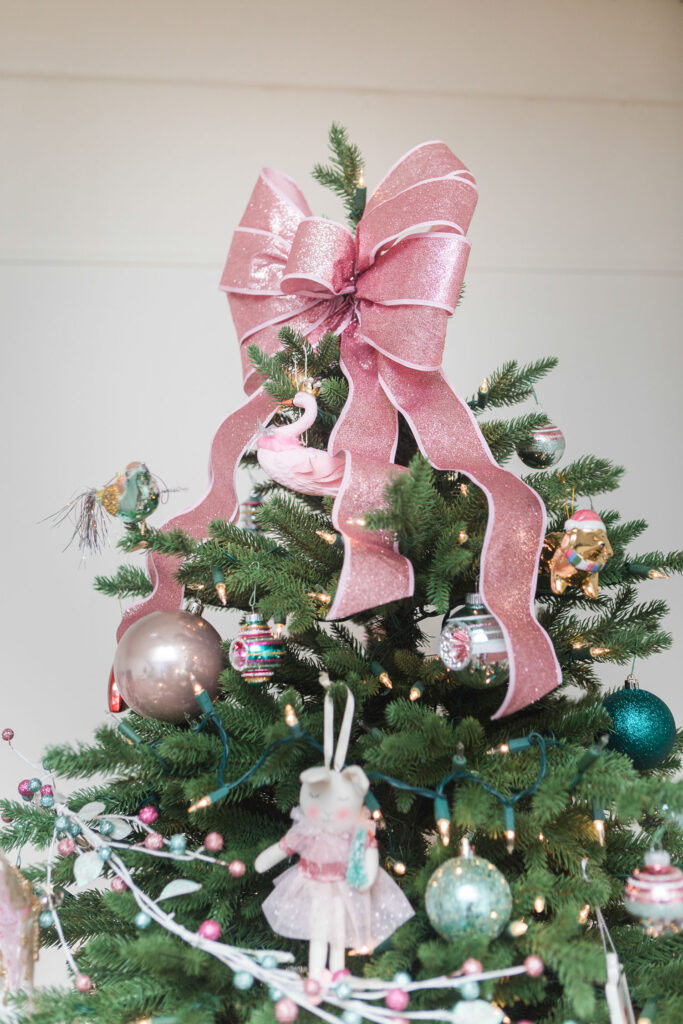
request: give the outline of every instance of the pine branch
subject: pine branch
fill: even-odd
[[[358,210],[356,194],[362,177],[363,163],[359,147],[349,141],[347,129],[336,123],[332,123],[329,134],[330,164],[324,165],[319,163],[315,165],[312,174],[314,179],[331,190],[341,198],[346,209],[348,219],[354,227],[360,219],[363,210]]]
[[[153,586],[146,573],[141,567],[125,564],[119,567],[112,577],[100,576],[95,576],[94,588],[99,592],[122,599],[132,597],[145,597],[152,592]]]
[[[557,357],[547,357],[520,367],[516,360],[504,363],[502,367],[494,371],[489,378],[488,406],[492,407],[509,406],[522,402],[533,395],[533,386],[558,365]]]

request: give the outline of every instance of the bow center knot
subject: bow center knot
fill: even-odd
[[[356,249],[354,236],[343,224],[317,217],[307,217],[299,223],[286,264],[280,287],[284,294],[310,295],[320,299],[347,296],[356,291],[354,270]]]

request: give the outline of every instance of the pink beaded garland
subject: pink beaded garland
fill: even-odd
[[[292,1024],[297,1019],[299,1010],[298,1006],[292,999],[286,998],[282,998],[275,1004],[275,1015],[279,1024]]]
[[[127,890],[128,886],[126,882],[119,876],[114,876],[111,881],[111,889],[115,892],[121,893]]]
[[[151,825],[159,818],[159,812],[153,805],[146,805],[140,809],[138,816],[139,818],[144,824]]]
[[[218,852],[223,849],[224,840],[221,834],[217,832],[211,832],[206,835],[204,842],[204,847],[211,852]]]
[[[76,976],[75,983],[76,987],[79,992],[87,992],[91,990],[92,986],[92,979],[86,974],[79,974]]]
[[[544,964],[541,958],[534,955],[529,955],[524,962],[524,966],[528,975],[533,978],[541,976],[544,971]]]
[[[461,973],[466,975],[482,973],[483,969],[482,963],[478,959],[472,958],[468,958],[463,963],[461,969]]]
[[[407,1007],[409,1003],[409,997],[408,993],[399,988],[395,988],[388,991],[385,998],[385,1002],[388,1008],[395,1011],[400,1012],[404,1011]]]
[[[76,851],[76,842],[70,837],[66,837],[59,841],[57,845],[58,852],[63,856],[70,856]]]
[[[345,968],[335,971],[332,975],[332,983],[335,983],[351,976],[351,972]]]
[[[28,779],[24,779],[19,783],[17,788],[19,793],[22,797],[31,797],[32,793]]]
[[[162,850],[164,843],[164,838],[159,832],[151,832],[144,838],[144,845],[147,849],[154,850]]]
[[[215,919],[208,919],[201,923],[198,929],[198,934],[211,941],[217,941],[221,934],[221,926]]]
[[[229,863],[228,868],[229,872],[232,877],[240,877],[244,875],[246,870],[245,863],[239,860],[234,860]]]
[[[6,728],[2,730],[2,739],[9,743],[14,737],[14,730],[11,728]]]
[[[53,790],[51,785],[47,784],[41,786],[40,792],[41,796],[53,796]]]
[[[304,982],[304,992],[311,1000],[319,996],[321,991],[321,985],[316,979],[308,978]]]

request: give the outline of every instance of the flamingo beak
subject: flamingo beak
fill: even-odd
[[[291,400],[286,400],[281,402],[280,404],[283,408],[285,406],[292,407],[294,403],[292,398]]]

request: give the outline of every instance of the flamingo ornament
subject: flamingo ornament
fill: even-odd
[[[332,456],[323,450],[305,447],[300,440],[301,435],[316,421],[318,410],[315,395],[310,391],[301,389],[293,399],[282,404],[298,406],[303,409],[303,414],[296,422],[279,427],[260,437],[257,443],[257,458],[263,470],[276,482],[295,491],[312,495],[336,495],[342,482],[346,460],[343,454]]]

